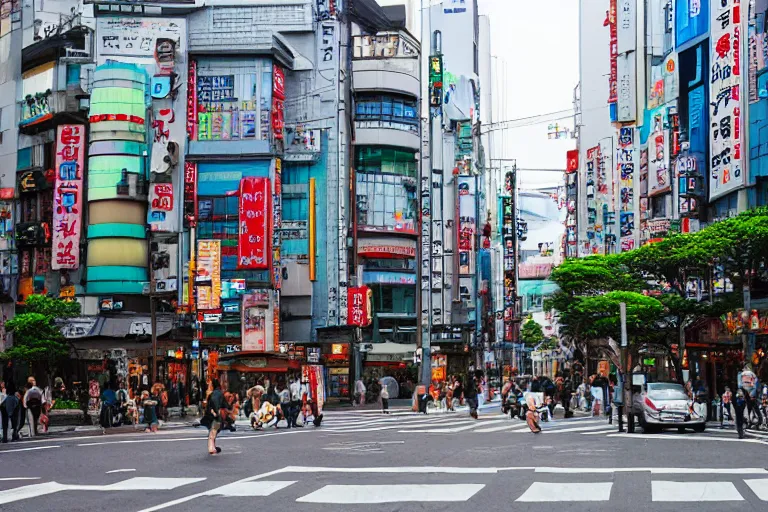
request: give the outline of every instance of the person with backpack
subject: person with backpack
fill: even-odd
[[[38,424],[40,416],[42,412],[43,400],[43,392],[40,388],[36,386],[36,381],[34,377],[30,376],[27,382],[27,389],[22,401],[23,406],[28,412],[27,421],[28,421],[30,437],[34,437],[38,435]]]
[[[747,399],[743,388],[738,388],[736,394],[734,401],[733,399],[733,404],[735,411],[735,415],[736,427],[739,439],[743,439],[745,435],[744,432],[744,413],[747,406]]]

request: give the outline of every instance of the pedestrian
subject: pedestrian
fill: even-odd
[[[367,390],[362,378],[361,378],[356,381],[355,386],[355,391],[356,405],[364,406],[366,401],[366,392]]]
[[[20,428],[19,423],[20,401],[14,385],[13,381],[9,381],[7,387],[4,382],[0,382],[0,419],[2,422],[2,443],[8,443],[8,429],[11,428],[12,432],[12,440],[15,441],[19,440],[19,434]]]
[[[453,393],[455,397],[459,400],[459,405],[464,405],[464,388],[460,378],[454,374],[454,380]]]
[[[736,427],[738,434],[739,439],[744,439],[744,411],[747,406],[747,402],[744,390],[742,389],[738,389],[734,401],[735,417],[736,423]]]
[[[541,432],[541,428],[539,422],[539,414],[537,410],[535,398],[531,395],[529,395],[527,401],[527,405],[526,420],[529,427],[532,433],[537,434]]]
[[[150,395],[150,391],[144,390],[141,395],[141,401],[143,409],[143,417],[144,421],[147,425],[145,432],[150,433],[157,433],[159,422],[157,412],[158,398],[154,395]]]
[[[298,417],[302,402],[301,383],[298,378],[294,377],[291,381],[289,388],[290,394],[290,399],[288,415],[289,415],[289,424],[293,424],[293,427],[303,426],[303,421],[301,425],[298,424]]]
[[[465,400],[469,408],[469,413],[472,418],[478,419],[478,407],[479,381],[478,377],[476,375],[469,378],[465,393]]]
[[[36,386],[36,381],[34,377],[30,376],[27,381],[27,389],[22,402],[24,407],[27,411],[27,421],[28,421],[30,437],[34,437],[38,435],[38,424],[40,416],[42,412],[43,400],[43,393],[41,389]]]
[[[186,417],[186,399],[187,401],[186,393],[183,376],[182,374],[178,374],[177,379],[177,393],[179,398],[180,414],[181,419]]]
[[[453,403],[454,397],[454,393],[452,377],[450,375],[446,382],[445,387],[445,396],[447,411],[453,412],[455,411]]]
[[[284,414],[288,429],[293,427],[292,415],[290,409],[290,404],[291,400],[290,395],[290,389],[284,383],[280,383],[280,390],[278,394],[280,407]]]
[[[208,448],[209,454],[213,455],[221,452],[221,448],[216,446],[216,439],[222,424],[221,411],[227,408],[228,405],[220,388],[220,384],[217,378],[211,381],[212,387],[211,393],[207,396],[205,413],[201,423],[209,429],[208,440]]]
[[[386,383],[381,382],[381,388],[380,395],[382,410],[382,414],[389,414],[389,392]]]
[[[760,412],[760,408],[757,404],[757,391],[759,388],[759,383],[756,375],[751,370],[750,366],[748,365],[744,367],[743,371],[738,374],[737,379],[738,383],[744,394],[744,398],[746,402],[747,411],[751,422],[753,413],[754,415],[758,426],[762,424],[762,416]]]
[[[725,386],[724,392],[722,396],[721,407],[722,407],[721,418],[721,429],[724,425],[725,417],[727,415],[729,423],[734,420],[731,413],[732,393],[729,387]]]

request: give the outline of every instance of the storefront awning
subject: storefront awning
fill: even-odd
[[[402,344],[390,342],[372,344],[372,348],[367,353],[366,358],[366,362],[399,362],[412,359],[413,355],[417,349],[416,344]]]
[[[69,340],[102,337],[110,338],[147,337],[152,336],[151,317],[147,315],[140,315],[128,313],[114,316],[86,316],[69,319],[60,324],[63,335]],[[171,315],[157,315],[157,336],[167,335],[173,328],[173,320]]]
[[[248,373],[286,373],[290,371],[298,371],[301,363],[297,360],[291,360],[286,357],[261,353],[261,352],[250,353],[246,352],[223,355],[218,362],[218,369],[223,370],[230,370]]]

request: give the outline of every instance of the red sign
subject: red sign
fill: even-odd
[[[577,149],[567,151],[567,164],[566,173],[572,173],[577,171],[579,166],[579,150]]]
[[[195,163],[187,161],[184,167],[184,218],[188,226],[195,226],[197,214],[197,167]]]
[[[55,167],[56,175],[54,193],[53,232],[53,255],[52,266],[53,270],[68,269],[75,269],[79,268],[83,179],[83,173],[85,142],[85,129],[83,125],[62,125],[57,128]]]
[[[372,322],[372,292],[370,288],[366,286],[348,288],[348,325],[352,325],[362,327],[368,327]]]
[[[610,0],[609,9],[604,25],[610,27],[610,63],[609,86],[609,96],[608,103],[616,103],[618,98],[617,93],[617,59],[618,55],[617,34],[617,0]]]
[[[271,223],[267,220],[272,218],[272,193],[270,179],[261,177],[246,177],[241,180],[240,189],[239,232],[238,257],[238,269],[270,269],[270,259]]]
[[[195,140],[197,119],[197,91],[196,60],[190,60],[188,69],[187,100],[187,123],[186,127],[189,140]]]
[[[273,98],[276,98],[280,100],[285,100],[285,76],[283,68],[277,65],[274,65],[273,70]]]

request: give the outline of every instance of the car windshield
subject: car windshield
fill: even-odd
[[[654,400],[686,400],[689,398],[680,384],[657,384],[648,384],[648,397]]]

